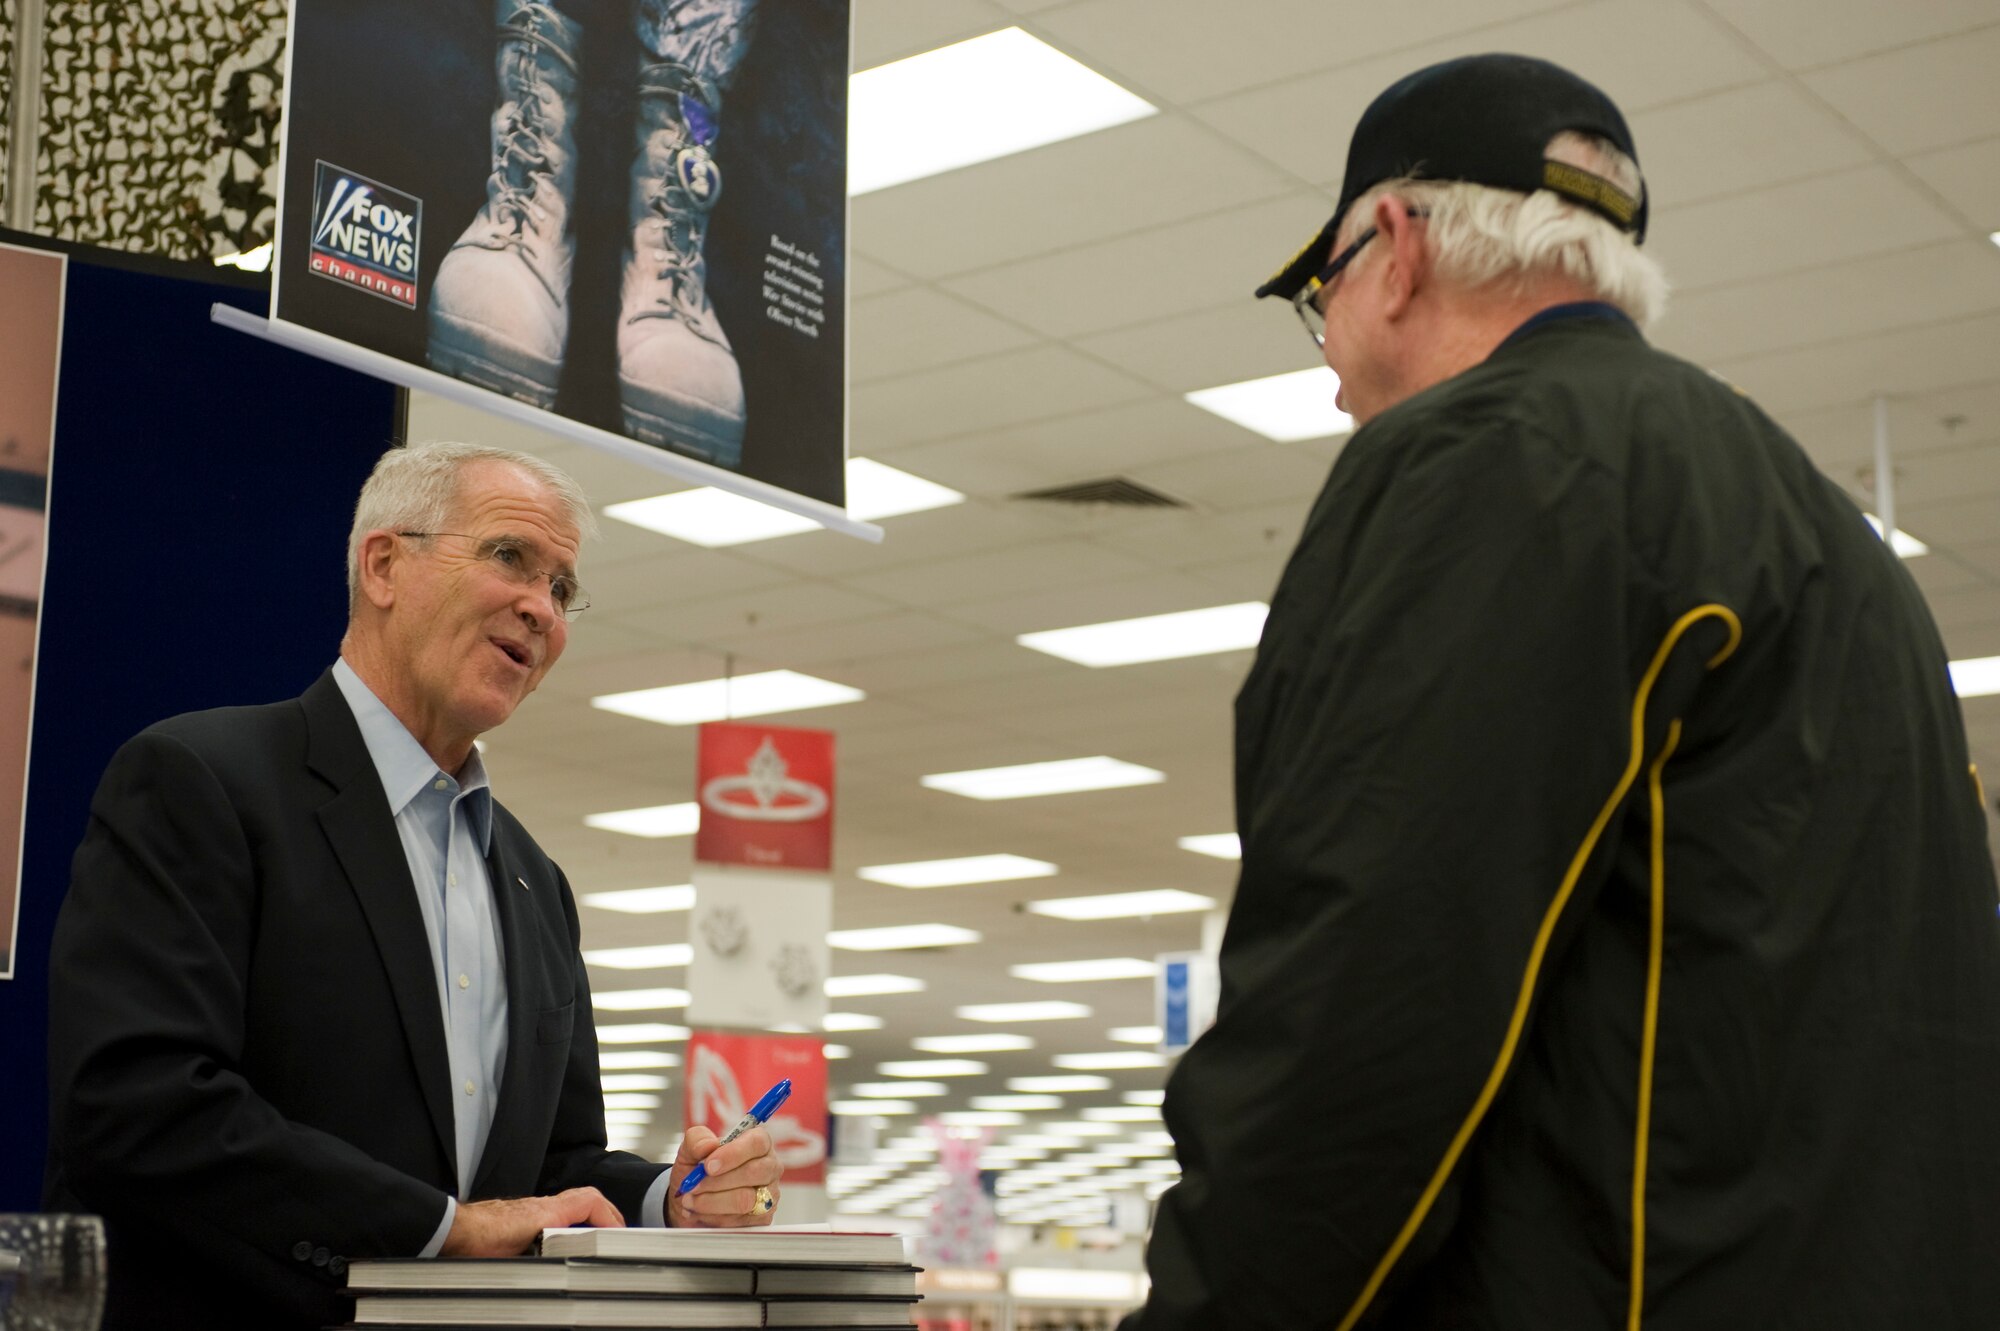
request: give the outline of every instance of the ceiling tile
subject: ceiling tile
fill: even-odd
[[[1983,233],[2000,232],[2000,136],[1908,159],[1905,165],[1955,207],[1974,228]],[[1990,123],[1985,128],[1997,127]]]
[[[1256,286],[1303,243],[1323,220],[1324,203],[1311,194],[1297,193],[1260,203],[949,279],[943,286],[973,302],[1056,338],[1119,328],[1246,299]]]
[[[849,318],[851,345],[848,377],[851,383],[904,374],[1021,347],[1037,341],[1036,335],[930,287],[912,287],[852,303]]]
[[[875,456],[922,441],[965,434],[1104,407],[1149,396],[1154,390],[1135,379],[1095,361],[1059,347],[1038,347],[984,358],[978,362],[926,371],[856,387],[851,392],[850,450],[856,454]]]
[[[1005,16],[981,0],[853,0],[853,46],[850,66],[857,72],[1007,26]]]
[[[1715,362],[1709,366],[1750,393],[1769,411],[1781,413],[1868,402],[1873,395],[1918,393],[1993,382],[1997,376],[1992,347],[2000,344],[2000,314],[1950,320],[1817,346],[1798,347]]]
[[[1716,199],[1707,203],[1661,211],[1650,228],[1649,245],[1672,278],[1682,293],[1821,266],[1839,260],[1881,254],[1963,235],[1963,228],[1892,166],[1873,165]]]
[[[992,597],[1034,589],[1074,585],[1147,572],[1142,561],[1083,541],[1053,541],[1024,545],[849,578],[847,584],[909,606],[955,607]]]
[[[1806,69],[1943,36],[1961,33],[1995,21],[1991,0],[1924,0],[1920,3],[1885,4],[1877,0],[1814,0],[1808,20],[1795,0],[1705,0],[1709,7],[1787,69]]]
[[[910,285],[913,279],[883,263],[868,258],[851,247],[848,260],[848,286],[851,299],[857,301]]]
[[[1427,41],[1438,32],[1490,25],[1502,19],[1556,7],[1560,0],[1436,0],[1421,6],[1328,5],[1322,0],[1270,0],[1254,5],[1218,4],[1211,0],[1086,0],[1040,16],[1036,26],[1078,57],[1133,81],[1135,88],[1186,103]]]
[[[1872,156],[1869,145],[1850,125],[1787,82],[1772,81],[1708,94],[1631,115],[1629,121],[1654,206],[1649,239],[1669,233],[1671,211],[1702,200],[1733,197],[1744,192],[1868,162]]]
[[[1657,105],[1768,79],[1768,74],[1733,38],[1680,0],[1601,0],[1483,29],[1455,33],[1430,44],[1196,105],[1195,115],[1299,177],[1337,190],[1349,135],[1368,104],[1395,80],[1434,61],[1488,51],[1515,51],[1556,61],[1602,87],[1629,116]]]
[[[1161,398],[918,446],[891,454],[887,460],[943,483],[989,495],[1004,495],[1115,476],[1185,456],[1252,447],[1265,441],[1241,428],[1174,398]],[[1077,510],[1042,505],[1051,522],[1069,523]]]
[[[1188,391],[1305,368],[1321,363],[1319,353],[1285,300],[1253,300],[1246,291],[1240,300],[1219,307],[1077,339],[1076,347],[1178,395]]]
[[[1778,277],[1691,293],[1671,303],[1657,333],[1663,346],[1702,362],[1714,363],[1800,344],[1861,336],[2000,309],[2000,255],[1981,242],[1958,240]]]
[[[1009,639],[1023,633],[1091,624],[1126,618],[1206,608],[1220,603],[1206,583],[1184,573],[1149,570],[1142,575],[1087,583],[1052,585],[1025,596],[1009,588],[1009,594],[953,603],[941,611],[956,621],[973,625]],[[1070,669],[1089,669],[1071,664]]]
[[[1232,204],[1272,197],[1295,187],[1282,173],[1183,115],[1161,115],[858,197],[851,204],[853,246],[902,271],[928,279],[986,267],[1209,213]]]
[[[1802,75],[1807,86],[1891,153],[1908,154],[1989,137],[2000,118],[2000,23],[1979,31],[1911,46]]]

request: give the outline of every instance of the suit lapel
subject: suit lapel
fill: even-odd
[[[487,864],[500,928],[508,999],[508,1041],[499,1099],[484,1151],[475,1171],[474,1196],[485,1196],[495,1171],[516,1155],[515,1140],[532,1126],[531,1113],[550,1101],[540,1088],[523,1084],[536,1066],[537,1014],[547,995],[542,973],[545,964],[532,889],[524,886],[523,871],[508,852],[496,801]]]
[[[308,718],[308,765],[336,788],[336,794],[317,811],[324,832],[363,909],[378,948],[411,1053],[417,1081],[445,1162],[456,1161],[456,1135],[449,1098],[450,1065],[432,954],[404,849],[388,810],[387,799],[350,709],[329,671],[301,699]]]

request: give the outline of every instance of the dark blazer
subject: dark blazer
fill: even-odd
[[[329,672],[296,701],[183,715],[153,726],[122,747],[101,780],[52,950],[50,1208],[100,1213],[107,1222],[111,1292],[105,1327],[317,1327],[344,1320],[352,1309],[339,1292],[348,1258],[415,1256],[434,1234],[457,1179],[444,1020],[420,907],[383,789],[350,710]],[[469,1200],[546,1193],[590,1183],[634,1220],[660,1165],[606,1150],[598,1056],[574,902],[562,873],[496,801],[489,859],[508,984],[508,1047],[498,1106]]]

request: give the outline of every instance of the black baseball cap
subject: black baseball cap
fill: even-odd
[[[1641,243],[1647,224],[1647,205],[1598,175],[1543,157],[1546,144],[1561,131],[1577,131],[1601,136],[1638,161],[1629,130],[1617,106],[1599,88],[1552,62],[1519,55],[1485,53],[1428,66],[1397,81],[1375,99],[1357,125],[1350,143],[1342,192],[1332,217],[1313,240],[1256,291],[1257,296],[1293,297],[1324,265],[1343,215],[1364,192],[1383,181],[1410,176],[1442,181],[1459,181],[1529,193],[1546,188],[1600,214]]]

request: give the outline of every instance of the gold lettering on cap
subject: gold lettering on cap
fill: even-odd
[[[1606,179],[1566,163],[1550,160],[1544,160],[1543,183],[1545,187],[1597,208],[1628,228],[1634,224],[1639,206],[1638,201]]]

